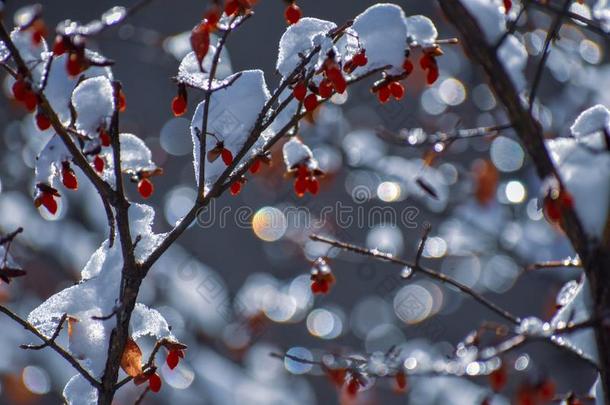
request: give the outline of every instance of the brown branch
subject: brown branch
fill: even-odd
[[[516,325],[520,324],[520,319],[470,288],[456,280],[444,274],[410,261],[395,257],[393,255],[369,249],[349,243],[339,241],[315,234],[309,236],[311,240],[321,242],[341,249],[395,264],[412,268],[414,272],[419,272],[429,277],[453,286],[473,298],[478,302],[503,318]]]
[[[522,104],[519,96],[504,66],[493,49],[480,38],[481,29],[477,21],[459,1],[439,1],[440,6],[450,22],[461,34],[464,44],[472,58],[482,66],[496,95],[503,103],[518,135],[542,179],[553,177],[561,183],[561,179],[546,148],[543,133],[540,125]],[[567,207],[562,210],[561,225],[582,261],[586,275],[590,283],[594,304],[593,315],[602,313],[610,308],[610,275],[607,270],[610,266],[610,248],[604,245],[592,246],[574,210]],[[605,386],[604,400],[606,404],[610,405],[610,356],[602,356],[599,364],[602,386]],[[599,326],[595,328],[598,353],[610,353],[610,330]]]
[[[99,388],[100,384],[68,351],[56,343],[54,338],[49,339],[36,328],[28,322],[7,308],[0,304],[0,312],[2,312],[43,341],[45,345],[51,348],[66,360],[74,367],[76,371],[95,387]]]

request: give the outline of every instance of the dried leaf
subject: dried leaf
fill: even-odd
[[[128,337],[121,360],[121,367],[125,372],[125,373],[134,378],[142,374],[142,353],[139,347],[136,342],[132,339]]]

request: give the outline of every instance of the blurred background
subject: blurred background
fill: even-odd
[[[369,91],[370,81],[349,90],[349,96],[322,107],[312,122],[302,124],[300,136],[312,149],[325,172],[319,196],[297,198],[284,172],[280,149],[275,149],[272,166],[251,177],[239,196],[223,195],[159,262],[143,286],[140,300],[163,313],[179,339],[189,345],[187,357],[175,371],[161,369],[165,385],[160,394],[147,396],[146,403],[336,403],[340,395],[319,369],[269,357],[271,351],[315,358],[326,352],[369,354],[401,345],[420,360],[453,354],[456,344],[485,320],[501,321],[493,314],[452,289],[417,275],[404,280],[399,267],[336,251],[307,239],[313,231],[413,259],[425,222],[433,227],[424,255],[425,263],[462,281],[519,316],[534,315],[546,320],[555,312],[557,292],[566,281],[579,279],[578,271],[570,269],[523,272],[531,263],[564,258],[573,253],[559,230],[546,223],[538,204],[539,180],[510,129],[497,136],[456,141],[449,148],[414,146],[423,133],[506,124],[505,115],[485,82],[483,73],[466,58],[460,45],[445,45],[439,61],[441,77],[433,86],[427,87],[420,68],[406,81],[406,99],[381,105]],[[139,135],[153,151],[153,159],[166,173],[154,179],[155,192],[148,202],[156,209],[155,231],[166,232],[190,208],[195,198],[189,117],[202,96],[191,90],[189,115],[174,119],[169,105],[177,90],[171,79],[188,48],[188,37],[179,35],[198,23],[208,3],[184,0],[177,2],[154,1],[121,25],[88,42],[88,46],[116,61],[112,72],[123,84],[128,106],[122,117],[121,131]],[[0,284],[0,301],[24,316],[49,295],[78,281],[81,268],[107,235],[104,212],[97,195],[83,180],[77,193],[65,193],[58,218],[46,218],[33,207],[33,162],[42,145],[33,118],[4,96],[0,100],[0,231],[6,233],[22,225],[25,229],[12,251],[29,275],[10,285]],[[610,88],[606,41],[569,24],[562,29],[561,40],[549,58],[536,113],[549,136],[565,136],[579,109],[610,100],[600,89]],[[60,402],[62,388],[74,371],[51,351],[25,352],[16,347],[33,339],[4,317],[0,337],[0,404],[52,404]],[[270,90],[280,82],[274,71],[279,39],[285,29],[283,0],[263,0],[255,8],[256,15],[230,37],[225,65],[234,71],[262,68]],[[520,381],[552,376],[561,391],[587,392],[595,375],[585,363],[546,344],[532,344],[524,351],[511,353],[511,391]],[[415,380],[408,394],[396,395],[387,381],[379,381],[360,398],[364,403],[448,403],[450,397],[463,393],[464,403],[477,403],[488,393],[486,377],[472,377],[458,386],[447,381]],[[96,18],[117,2],[41,1],[48,28],[67,18],[84,22]],[[376,1],[298,1],[305,15],[342,24]],[[518,29],[535,65],[551,18],[535,9],[524,17]],[[309,290],[309,271],[313,260],[326,254],[338,282],[329,295],[313,298]],[[433,2],[398,1],[408,15],[423,14],[435,21],[441,39],[457,36]],[[117,403],[133,403],[140,390],[129,383],[117,398]],[[4,20],[10,24],[14,12],[26,2],[7,1]],[[414,312],[400,309],[404,297],[415,297],[419,308]],[[423,175],[438,197],[426,193],[415,181]],[[348,226],[335,214],[345,208],[354,221]],[[435,150],[442,153],[429,168],[422,163]],[[134,183],[128,185],[130,199],[141,202]],[[11,81],[2,76],[2,91],[9,95]],[[378,137],[376,129],[403,136]],[[302,207],[296,216],[289,208]]]

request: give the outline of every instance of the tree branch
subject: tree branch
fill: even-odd
[[[499,306],[465,285],[444,274],[410,261],[395,257],[390,254],[372,250],[352,244],[335,240],[315,234],[310,235],[310,240],[321,242],[341,249],[395,264],[412,268],[414,272],[419,272],[429,277],[437,280],[443,283],[449,284],[475,299],[478,302],[506,320],[516,325],[520,324],[520,318],[501,308]]]
[[[44,342],[43,346],[47,346],[51,348],[71,364],[79,374],[83,376],[94,387],[99,388],[100,384],[68,351],[55,342],[56,334],[58,334],[59,326],[51,339],[48,338],[32,325],[7,308],[0,304],[0,312],[2,312],[36,336]],[[66,316],[65,314],[62,318],[63,320]]]

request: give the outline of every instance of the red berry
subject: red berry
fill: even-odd
[[[205,14],[204,18],[206,21],[207,26],[211,29],[215,29],[220,19],[220,14],[219,10],[217,6],[212,6]]]
[[[99,173],[102,173],[104,170],[105,163],[103,159],[98,155],[96,155],[93,162],[95,170]]]
[[[173,370],[178,364],[180,359],[179,351],[175,350],[173,350],[168,353],[167,359],[166,357],[166,362],[169,368]]]
[[[384,85],[378,89],[377,96],[380,102],[384,103],[388,102],[390,97],[391,93],[390,89],[388,85]]]
[[[505,368],[503,366],[493,371],[489,376],[489,380],[491,388],[496,392],[501,391],[507,383],[508,379],[507,372]]]
[[[126,97],[122,89],[119,90],[118,99],[118,104],[119,110],[120,112],[124,112],[126,109],[127,105],[126,101]]]
[[[414,67],[413,66],[412,62],[407,58],[406,57],[403,63],[403,68],[405,71],[408,76],[412,71]]]
[[[404,87],[401,83],[397,82],[392,82],[389,84],[389,88],[393,97],[397,100],[401,100],[404,96],[405,92],[405,88]]]
[[[544,212],[549,222],[554,223],[558,222],[561,218],[561,210],[557,200],[552,199],[549,195],[544,200],[543,206],[544,208]]]
[[[149,387],[152,392],[157,393],[161,390],[162,382],[160,377],[156,372],[149,377]]]
[[[324,79],[320,84],[318,90],[319,94],[322,98],[326,99],[332,96],[333,88],[332,84],[328,79]]]
[[[360,383],[356,377],[352,376],[349,381],[347,385],[347,392],[349,396],[354,397],[358,392],[360,388]]]
[[[307,180],[303,177],[297,177],[297,178],[294,183],[294,188],[295,192],[298,197],[302,197],[305,193],[307,189]]]
[[[58,207],[56,202],[52,193],[48,192],[42,192],[39,198],[39,203],[43,205],[47,210],[47,211],[53,215],[55,215]]]
[[[145,199],[149,198],[153,193],[154,191],[154,186],[152,182],[147,178],[143,178],[138,182],[138,186],[137,186],[139,194]]]
[[[78,189],[78,181],[76,176],[73,170],[66,165],[62,169],[62,182],[63,184],[67,189],[76,190]]]
[[[300,82],[298,83],[297,83],[293,89],[293,94],[295,98],[299,101],[303,101],[305,99],[307,92],[307,88],[305,84],[306,83]]]
[[[29,90],[27,90],[23,100],[24,107],[25,106],[28,111],[32,112],[35,110],[38,103],[38,99],[36,95],[33,91]]]
[[[318,105],[318,101],[316,95],[314,94],[309,94],[304,100],[304,105],[306,110],[310,112],[316,109]]]
[[[435,63],[432,56],[425,54],[420,59],[420,65],[422,69],[426,70],[428,69]]]
[[[352,62],[357,66],[364,66],[368,63],[368,59],[366,56],[366,52],[364,49],[361,51],[353,57]]]
[[[503,0],[504,10],[505,8],[505,14],[508,14],[510,11],[512,7],[512,1],[510,0]]]
[[[427,79],[427,83],[430,85],[434,83],[438,78],[439,76],[439,72],[437,67],[435,66],[428,70]]]
[[[231,184],[230,189],[231,194],[234,196],[239,194],[241,190],[242,186],[241,182],[238,180]]]
[[[50,119],[43,113],[42,112],[38,112],[35,117],[36,123],[38,128],[42,131],[44,131],[48,129],[51,125]]]
[[[261,160],[257,158],[254,161],[250,167],[249,169],[250,173],[255,174],[260,170],[261,164]]]
[[[224,163],[228,166],[232,164],[233,160],[233,156],[230,150],[226,148],[223,148],[221,152],[221,157]]]
[[[572,197],[570,193],[564,190],[562,190],[559,197],[559,202],[560,200],[561,206],[565,209],[572,209],[574,206],[574,202]]]
[[[326,76],[333,84],[343,79],[343,75],[340,70],[336,65],[334,65],[326,69],[325,74],[326,72]]]
[[[407,378],[404,372],[401,371],[396,374],[395,378],[396,386],[397,390],[401,391],[405,391],[407,386]]]
[[[53,47],[53,53],[55,56],[59,56],[65,53],[66,51],[66,47],[64,38],[62,36],[58,35],[55,39]]]
[[[43,34],[39,31],[34,31],[32,35],[32,41],[35,46],[39,46],[43,39]]]
[[[229,17],[239,11],[239,2],[236,0],[227,0],[225,5],[225,9],[224,11]]]
[[[334,81],[333,79],[333,86],[337,92],[337,93],[342,94],[344,93],[347,88],[347,82],[343,76],[344,75],[338,75]]]
[[[555,395],[555,387],[556,389],[554,382],[550,380],[546,380],[542,382],[538,388],[538,392],[541,399],[545,402],[552,401]]]
[[[300,9],[296,3],[291,3],[285,10],[285,18],[288,24],[293,24],[297,23],[300,19],[302,15],[302,13]]]
[[[178,95],[173,98],[172,103],[172,110],[173,114],[177,117],[182,115],[186,113],[187,107],[187,103],[186,99],[182,96]]]
[[[307,190],[313,195],[317,195],[319,191],[319,181],[314,177],[312,177],[307,180]]]
[[[67,71],[70,76],[76,76],[80,74],[82,70],[82,66],[80,58],[77,53],[70,53],[67,59],[66,66]]]
[[[110,146],[111,142],[111,139],[109,135],[106,131],[106,130],[102,128],[100,131],[99,138],[100,136],[100,142],[103,147],[107,147]]]
[[[16,80],[13,85],[12,88],[12,92],[15,99],[15,100],[20,101],[24,101],[24,100],[26,96],[30,91],[26,83],[22,80]]]
[[[200,65],[208,52],[210,43],[210,37],[209,28],[206,24],[202,22],[194,28],[191,33],[190,40],[191,46],[198,60]]]

